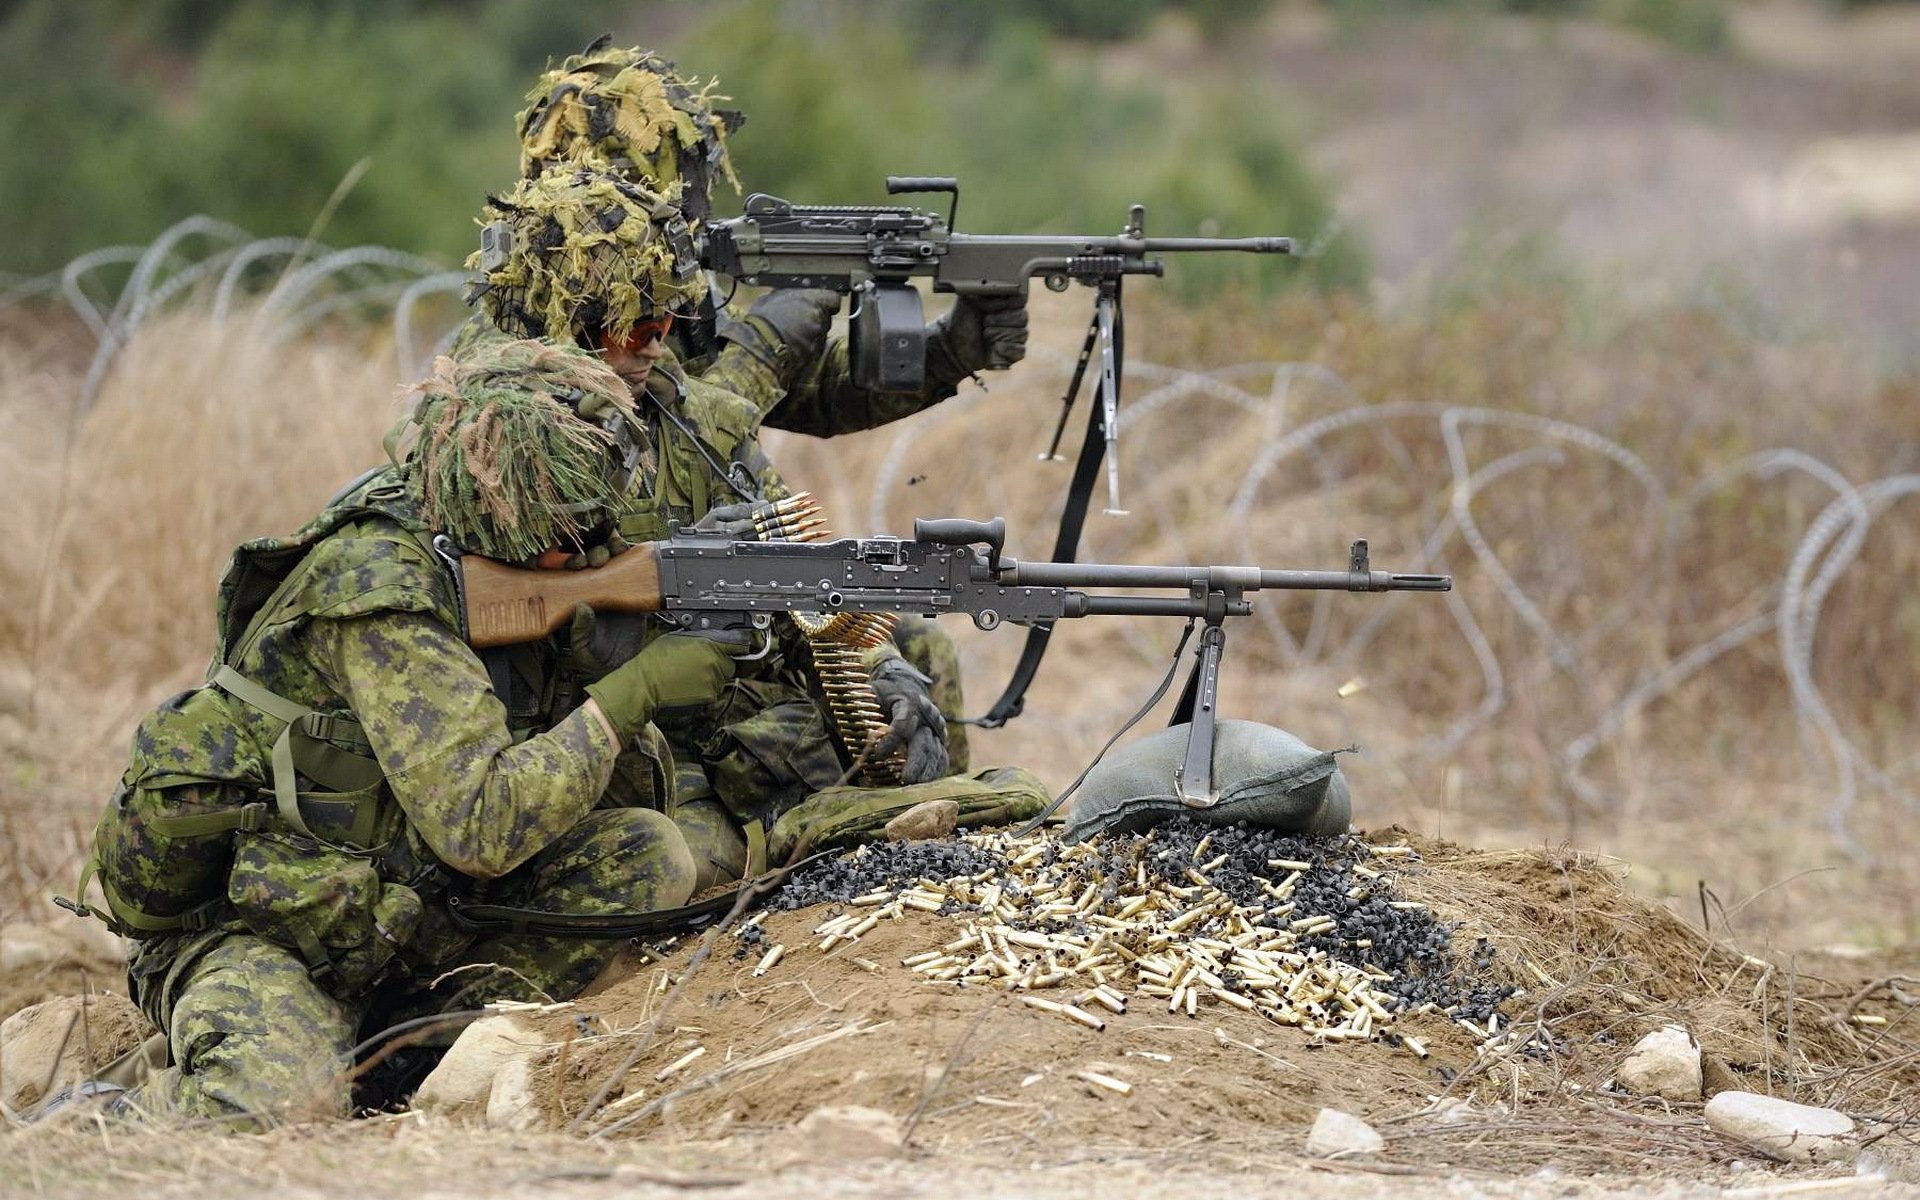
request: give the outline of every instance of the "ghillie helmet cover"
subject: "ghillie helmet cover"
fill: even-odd
[[[557,165],[581,165],[612,173],[663,192],[683,184],[678,199],[690,221],[697,225],[710,214],[713,182],[723,178],[739,191],[725,139],[745,122],[740,111],[712,107],[729,98],[715,93],[717,79],[703,83],[680,76],[673,62],[645,49],[611,47],[611,35],[604,36],[542,75],[526,98],[528,107],[518,114],[522,176],[530,178]]]
[[[539,337],[596,348],[599,338],[625,339],[638,321],[688,307],[701,290],[697,255],[686,222],[666,196],[611,174],[565,166],[519,182],[508,195],[490,197],[478,220],[483,227],[482,248],[465,262],[476,274],[466,300],[481,305],[496,328],[516,337]]]
[[[640,456],[629,389],[613,370],[584,350],[532,340],[490,340],[476,343],[460,358],[440,357],[429,377],[414,387],[412,409],[396,428],[392,450],[425,522],[467,550],[512,563],[527,560],[549,549],[583,550],[585,539],[623,504]]]

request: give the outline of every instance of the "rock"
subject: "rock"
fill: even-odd
[[[412,1105],[420,1112],[460,1119],[485,1119],[496,1077],[509,1062],[530,1058],[545,1048],[548,1043],[517,1018],[509,1015],[495,1015],[480,1019],[467,1027],[416,1091]]]
[[[890,820],[885,827],[885,837],[891,841],[904,841],[938,839],[951,835],[957,826],[960,810],[957,802],[950,799],[938,799],[921,802]]]
[[[1699,1100],[1703,1087],[1702,1058],[1699,1046],[1685,1028],[1674,1024],[1643,1036],[1619,1067],[1616,1079],[1622,1088],[1635,1094],[1677,1101]]]
[[[1850,1161],[1858,1154],[1853,1120],[1834,1110],[1803,1105],[1749,1092],[1725,1090],[1714,1097],[1705,1106],[1705,1118],[1709,1126],[1724,1136],[1743,1143],[1778,1161],[1801,1163]]]
[[[1366,1122],[1350,1114],[1330,1108],[1321,1108],[1307,1137],[1306,1152],[1309,1156],[1321,1158],[1352,1158],[1376,1153],[1384,1148],[1385,1142],[1381,1135]]]
[[[25,1008],[0,1023],[0,1080],[5,1084],[0,1096],[15,1113],[29,1111],[51,1095],[91,1076],[143,1042],[151,1030],[143,1014],[127,998],[107,993],[88,996],[64,996]]]
[[[551,1113],[536,1087],[536,1076],[546,1064],[547,1054],[510,1058],[498,1068],[486,1101],[485,1123],[488,1128],[516,1132],[543,1130],[552,1126]]]
[[[795,1127],[800,1140],[812,1153],[838,1159],[856,1159],[890,1157],[900,1152],[904,1141],[902,1123],[893,1114],[863,1106],[823,1106],[812,1111]]]

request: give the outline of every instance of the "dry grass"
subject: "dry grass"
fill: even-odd
[[[1899,876],[1914,847],[1898,792],[1917,787],[1904,717],[1920,708],[1920,628],[1906,587],[1920,565],[1914,502],[1887,507],[1832,590],[1812,649],[1813,680],[1840,729],[1891,787],[1856,769],[1857,802],[1837,825],[1835,760],[1791,690],[1771,612],[1802,536],[1835,492],[1803,471],[1738,472],[1758,452],[1791,447],[1857,485],[1909,469],[1920,429],[1916,384],[1873,378],[1838,349],[1760,344],[1683,310],[1602,331],[1554,291],[1504,294],[1418,322],[1309,299],[1191,314],[1135,303],[1122,481],[1131,520],[1093,519],[1087,548],[1099,558],[1340,566],[1350,536],[1370,537],[1378,565],[1419,570],[1424,547],[1460,580],[1454,597],[1273,597],[1231,631],[1226,711],[1286,725],[1322,744],[1362,744],[1351,764],[1361,821],[1521,842],[1571,837],[1642,863],[1641,884],[1690,898],[1703,878],[1728,907],[1808,867],[1839,866],[1761,895],[1739,915],[1751,940],[1900,939],[1920,928],[1920,893]],[[378,330],[328,326],[275,339],[276,328],[190,306],[140,327],[85,417],[71,416],[84,362],[27,323],[0,330],[0,410],[9,538],[0,554],[0,740],[11,760],[0,786],[0,906],[25,916],[75,859],[94,806],[113,782],[124,735],[148,704],[197,678],[210,646],[212,586],[234,542],[295,527],[340,483],[377,459],[399,372]],[[1043,297],[1032,364],[911,422],[827,443],[776,435],[768,440],[792,482],[822,494],[839,529],[905,531],[913,515],[1007,515],[1016,555],[1045,556],[1068,469],[1037,463],[1080,330],[1084,299]],[[1061,785],[1150,687],[1176,630],[1141,618],[1064,628],[1023,719],[978,737],[977,759],[1028,763]],[[1018,650],[1018,635],[959,628],[976,708],[984,708]],[[1689,652],[1749,622],[1748,637],[1688,675]],[[1835,827],[1873,851],[1849,858]],[[1343,702],[1334,690],[1356,678],[1364,689]]]

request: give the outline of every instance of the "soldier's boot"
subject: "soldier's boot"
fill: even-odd
[[[931,619],[910,616],[902,618],[892,638],[905,659],[933,681],[929,690],[931,697],[947,721],[947,743],[951,774],[966,774],[971,766],[966,725],[960,724],[965,712],[961,669],[957,645],[951,636]]]
[[[360,1013],[328,995],[313,979],[304,960],[295,952],[250,934],[231,934],[194,961],[177,988],[167,1024],[173,1066],[152,1073],[124,1097],[123,1106],[136,1113],[164,1119],[206,1119],[238,1128],[263,1128],[279,1122],[347,1116],[349,1105],[349,1053],[354,1045]]]

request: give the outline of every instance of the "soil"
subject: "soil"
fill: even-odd
[[[730,934],[686,984],[650,1045],[583,1128],[662,1144],[778,1133],[822,1105],[867,1105],[905,1118],[916,1150],[973,1161],[982,1153],[1124,1155],[1145,1147],[1185,1147],[1196,1161],[1234,1162],[1281,1150],[1292,1154],[1319,1107],[1338,1107],[1375,1123],[1389,1140],[1384,1163],[1425,1169],[1614,1171],[1624,1163],[1705,1178],[1752,1158],[1704,1129],[1696,1105],[1642,1101],[1609,1088],[1617,1062],[1641,1035],[1669,1023],[1686,1024],[1704,1046],[1710,1092],[1733,1086],[1887,1116],[1920,1095],[1920,1065],[1901,1036],[1913,1010],[1894,984],[1864,991],[1860,970],[1788,969],[1713,943],[1679,919],[1631,895],[1602,861],[1569,851],[1480,852],[1393,829],[1377,839],[1415,845],[1421,857],[1400,871],[1399,890],[1457,923],[1456,941],[1484,936],[1499,950],[1476,969],[1522,989],[1504,1004],[1495,1039],[1439,1015],[1405,1017],[1397,1028],[1426,1042],[1429,1058],[1383,1041],[1318,1046],[1303,1032],[1221,1005],[1189,1018],[1138,998],[1097,1032],[983,986],[931,983],[899,962],[954,938],[957,919],[913,911],[825,954],[811,931],[840,908],[826,904],[766,916],[761,944],[790,948],[762,978],[753,973],[761,951],[735,958]],[[649,963],[630,956],[570,1010],[543,1018],[546,1033],[564,1043],[548,1085],[560,1125],[579,1117],[653,1021],[694,949],[689,940]],[[1124,1096],[1080,1078],[1089,1070],[1133,1086]],[[656,1075],[696,1048],[702,1056],[662,1079]],[[760,1067],[755,1058],[797,1046],[795,1055]],[[1897,976],[1897,962],[1873,962],[1868,970]],[[1887,1025],[1856,1025],[1854,1016],[1885,1017]]]

